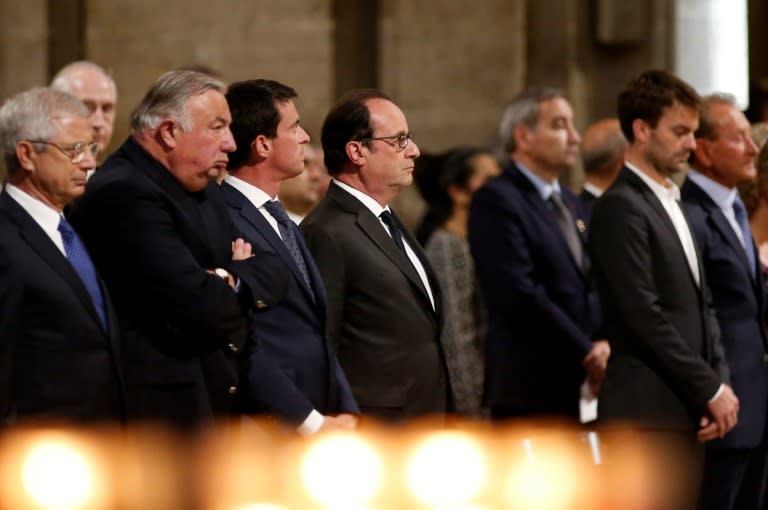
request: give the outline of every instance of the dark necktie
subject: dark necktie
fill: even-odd
[[[755,275],[755,266],[754,247],[751,232],[745,207],[741,199],[737,196],[733,204],[733,208],[736,221],[739,226],[742,233],[743,245],[749,266],[750,274],[754,279]]]
[[[563,234],[567,244],[571,252],[579,267],[583,268],[583,257],[581,240],[576,229],[575,223],[570,212],[563,202],[558,192],[553,192],[550,197],[550,202],[553,204],[559,226]]]
[[[79,237],[72,227],[62,215],[59,223],[58,230],[61,234],[64,247],[67,259],[76,271],[90,296],[101,322],[104,331],[108,331],[104,299],[97,278],[96,271],[84,245],[82,243]]]
[[[407,254],[402,238],[402,233],[396,221],[390,211],[384,210],[379,216],[388,228],[391,236],[393,240],[396,245],[402,252],[407,258]]]
[[[306,264],[298,243],[296,235],[296,225],[289,217],[279,201],[275,200],[266,201],[264,206],[273,218],[277,221],[279,231],[283,241],[296,264],[308,288],[312,289]]]

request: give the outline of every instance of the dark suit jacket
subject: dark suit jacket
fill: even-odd
[[[129,418],[159,420],[185,426],[231,412],[239,381],[238,355],[245,345],[248,335],[247,309],[270,307],[284,292],[287,277],[280,261],[271,254],[259,253],[245,261],[232,262],[231,243],[238,235],[229,217],[225,201],[218,187],[213,183],[200,192],[190,193],[184,190],[172,174],[130,137],[104,164],[90,180],[84,196],[74,203],[70,214],[113,296],[124,334],[124,355]],[[237,294],[222,280],[205,270],[221,266],[240,278],[241,287]]]
[[[558,225],[555,211],[541,196],[530,180],[512,162],[500,176],[490,181],[473,196],[469,220],[469,242],[489,310],[489,324],[486,348],[486,402],[491,407],[512,406],[524,413],[578,415],[579,390],[585,375],[582,364],[600,325],[600,314],[597,296],[589,277],[577,264]],[[584,216],[576,197],[563,187],[562,198],[577,223],[584,243]]]
[[[280,258],[289,268],[291,275],[285,297],[270,310],[253,316],[254,324],[252,342],[263,349],[267,356],[276,362],[282,371],[282,376],[275,384],[292,386],[295,390],[291,399],[283,399],[273,405],[267,404],[267,411],[300,423],[314,409],[323,414],[355,413],[359,411],[344,373],[338,363],[335,352],[326,340],[326,295],[320,274],[303,240],[301,232],[294,226],[300,248],[304,257],[312,286],[308,288],[286,246],[259,210],[239,191],[225,182],[222,187],[234,223],[243,236],[254,248],[271,253]],[[253,390],[263,395],[257,401],[266,402],[275,391],[272,385],[256,384]],[[248,380],[258,383],[260,374],[251,373]],[[251,351],[256,356],[258,346]]]
[[[687,178],[681,191],[691,225],[699,247],[721,333],[721,339],[733,386],[740,403],[738,424],[722,439],[707,444],[713,448],[750,448],[758,446],[762,440],[766,424],[766,408],[768,404],[768,366],[765,362],[767,340],[764,326],[765,311],[763,279],[759,266],[752,268],[756,277],[751,275],[742,245],[722,211],[703,189]],[[759,259],[755,248],[755,262]]]
[[[698,420],[705,414],[708,401],[714,396],[720,384],[729,380],[723,357],[718,328],[701,262],[700,267],[700,286],[696,284],[672,221],[654,193],[638,176],[625,167],[614,184],[595,205],[591,221],[590,249],[605,319],[605,328],[613,349],[598,405],[598,420],[626,420],[652,428],[692,432],[698,429]]]
[[[326,196],[309,216],[303,220],[301,227],[324,281],[328,295],[328,337],[337,349],[339,360],[346,374],[362,413],[385,419],[400,419],[435,413],[445,413],[447,406],[448,386],[445,363],[439,339],[442,321],[440,313],[440,290],[426,258],[413,236],[401,225],[402,232],[427,272],[437,308],[435,312],[416,270],[406,256],[400,252],[378,219],[357,199],[333,183]]]
[[[591,214],[593,207],[598,198],[598,197],[586,189],[582,189],[579,195],[579,199],[581,202],[584,212],[586,216],[585,220],[588,223],[589,218]]]
[[[109,332],[104,331],[90,296],[74,268],[34,219],[7,192],[0,194],[0,312],[0,422],[11,423],[18,419],[45,419],[86,421],[97,420],[122,421],[124,416],[124,399],[118,360],[118,328],[107,289],[101,284],[106,306]]]

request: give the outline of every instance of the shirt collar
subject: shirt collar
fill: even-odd
[[[625,165],[642,180],[645,184],[649,186],[655,195],[661,200],[671,200],[680,201],[680,191],[678,186],[668,178],[664,178],[667,186],[658,183],[649,176],[629,162],[625,162]]]
[[[230,174],[224,179],[227,183],[242,193],[255,207],[260,208],[267,202],[273,200],[268,194],[259,188],[253,185]]]
[[[588,181],[584,181],[583,189],[587,191],[593,195],[594,196],[598,198],[603,194],[605,190],[598,187],[592,183]]]
[[[365,193],[342,182],[333,177],[333,182],[356,198],[378,218],[384,210],[389,211],[390,209],[388,205],[383,207],[374,199]]]
[[[547,182],[518,162],[514,162],[523,175],[527,177],[534,186],[544,201],[548,201],[553,192],[561,193],[561,189],[558,181],[556,180],[552,183]]]
[[[691,168],[688,173],[688,178],[704,190],[711,199],[717,204],[720,209],[725,210],[731,209],[736,198],[737,192],[736,188],[728,188],[695,170]]]
[[[5,190],[28,214],[47,232],[57,232],[62,214],[36,198],[33,197],[24,191],[10,183],[6,183]]]

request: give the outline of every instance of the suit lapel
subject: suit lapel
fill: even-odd
[[[673,223],[668,213],[658,198],[646,183],[641,180],[633,171],[624,166],[620,175],[630,185],[638,191],[649,206],[653,209],[657,216],[666,227],[670,236],[674,239],[690,276],[694,284],[700,291],[704,283],[702,267],[702,260],[694,240],[694,248],[699,268],[699,279],[700,285],[697,285],[681,240]],[[693,231],[687,218],[682,208],[680,208],[691,235]]]
[[[721,209],[703,189],[690,179],[686,179],[684,186],[685,191],[697,201],[707,214],[707,219],[726,240],[726,242],[736,255],[742,262],[745,271],[749,280],[757,286],[759,278],[752,278],[752,271],[749,267],[749,263],[743,246]],[[755,276],[759,272],[759,268],[755,268]]]
[[[51,267],[71,288],[101,330],[101,322],[89,293],[79,276],[69,261],[32,217],[14,200],[5,191],[0,196],[0,207],[10,214],[9,216],[17,226],[20,236],[43,261]],[[103,294],[105,290],[100,279],[99,280]]]
[[[423,297],[429,304],[429,308],[433,309],[426,290],[415,268],[406,255],[399,250],[377,217],[357,199],[333,183],[329,188],[328,196],[333,199],[343,208],[357,215],[357,224],[363,232],[395,265],[420,291]],[[413,248],[416,243],[411,243],[409,235],[404,234]],[[408,231],[403,227],[403,232]]]
[[[290,254],[285,244],[260,211],[245,196],[226,182],[221,185],[227,200],[230,205],[239,210],[239,215],[261,235],[269,244],[275,252],[287,266],[300,286],[311,300],[315,299],[311,289],[308,289],[303,277],[293,258]],[[297,237],[301,235],[300,232],[296,232]],[[305,264],[308,256],[305,254]]]
[[[575,259],[560,227],[554,210],[547,202],[542,199],[541,195],[532,182],[513,164],[510,170],[510,174],[512,178],[516,183],[517,187],[530,206],[537,211],[536,216],[543,219],[551,235],[550,237],[561,246],[561,252],[566,253],[573,266],[583,278],[586,272],[580,267]],[[575,221],[578,215],[576,213],[569,198],[563,192],[562,199]],[[574,225],[578,233],[582,246],[582,253],[586,260],[587,255],[584,234],[578,225]],[[579,221],[584,221],[579,218]]]

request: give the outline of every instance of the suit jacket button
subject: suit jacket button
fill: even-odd
[[[229,386],[228,392],[230,395],[234,395],[237,391],[237,387],[235,386],[231,386],[230,388]]]
[[[764,363],[768,363],[768,353],[764,353],[763,358]]]
[[[269,306],[262,300],[257,300],[256,303],[256,307],[261,310],[266,308]]]
[[[239,348],[233,343],[229,343],[228,346],[228,347],[231,351],[235,353],[239,352]]]

